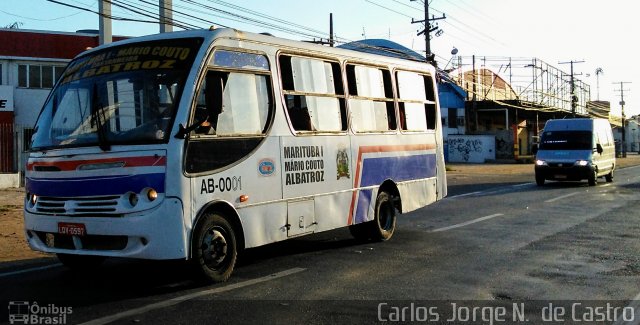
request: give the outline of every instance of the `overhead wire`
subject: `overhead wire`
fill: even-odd
[[[271,20],[284,24],[288,26],[299,28],[310,32],[320,34],[324,34],[325,32],[302,25],[296,23],[272,16],[247,8],[237,5],[232,4],[228,2],[220,0],[208,0],[209,2],[213,2],[217,4],[243,12],[257,16],[263,18]]]

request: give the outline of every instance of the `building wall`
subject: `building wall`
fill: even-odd
[[[98,34],[73,33],[11,29],[0,29],[0,161],[0,172],[16,172],[23,169],[30,135],[39,113],[56,79],[70,60],[88,48],[99,46]],[[31,78],[32,67],[34,72],[38,72],[38,77]],[[125,39],[125,37],[115,36],[114,41]]]
[[[496,140],[495,136],[487,135],[450,135],[447,140],[448,148],[448,157],[450,162],[475,163],[484,163],[489,160],[496,160]]]
[[[453,134],[460,135],[465,134],[465,106],[466,92],[449,80],[444,80],[438,83],[438,91],[443,130],[445,161],[449,162],[448,137]]]

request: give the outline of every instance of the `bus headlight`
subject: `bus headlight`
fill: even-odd
[[[585,160],[577,160],[575,163],[576,166],[587,166],[589,163],[589,161]]]
[[[547,162],[543,160],[536,160],[536,165],[539,166],[547,166]]]
[[[32,206],[35,206],[37,202],[38,198],[39,197],[35,194],[29,193],[27,195],[27,199],[28,203]]]

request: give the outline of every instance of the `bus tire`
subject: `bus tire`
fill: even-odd
[[[372,227],[372,222],[365,222],[363,223],[355,224],[348,227],[351,234],[358,242],[367,242],[371,237],[372,232],[371,225]]]
[[[370,224],[373,226],[371,230],[372,239],[376,241],[386,241],[390,239],[395,231],[396,223],[396,211],[393,197],[388,193],[382,190],[377,197],[375,207],[375,214],[373,222]]]
[[[229,278],[234,269],[237,258],[238,251],[235,232],[232,226],[225,217],[215,212],[205,214],[194,234],[192,262],[195,264],[196,270],[199,274],[201,279],[207,282],[224,282]]]
[[[57,253],[56,255],[58,259],[63,265],[72,270],[89,270],[98,268],[104,261],[107,257],[101,256],[85,255],[65,254],[61,253]]]

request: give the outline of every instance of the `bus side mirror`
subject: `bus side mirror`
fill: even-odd
[[[532,152],[534,155],[537,154],[538,150],[538,144],[534,144],[536,143],[532,144]]]
[[[596,150],[598,154],[602,154],[603,152],[603,148],[600,143],[597,143],[596,148]]]

